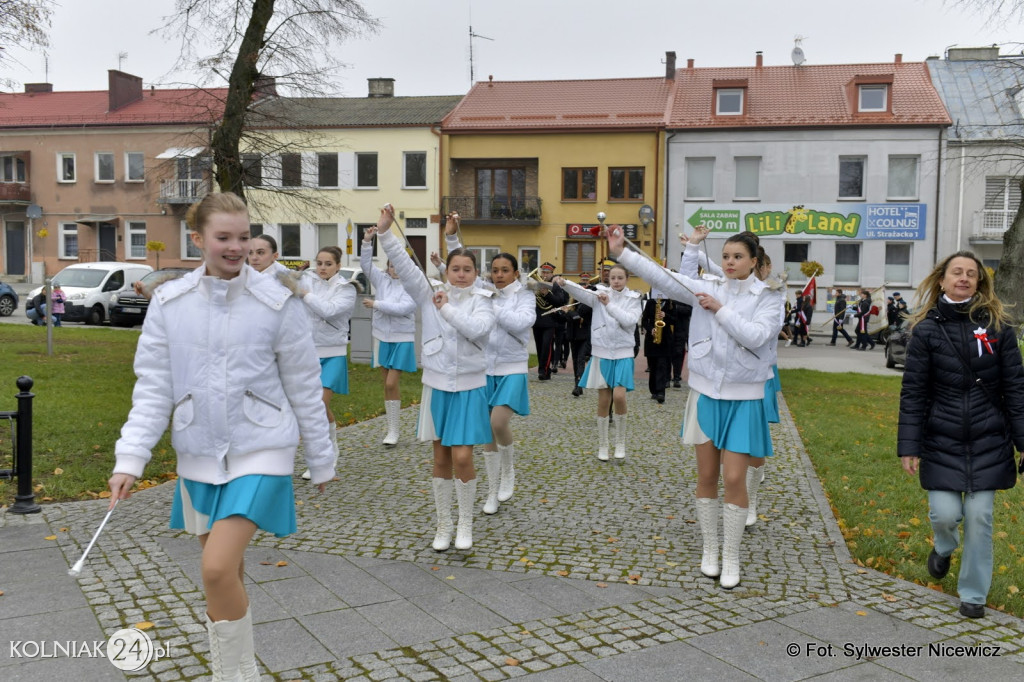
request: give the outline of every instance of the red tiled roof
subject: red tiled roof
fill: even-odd
[[[557,81],[490,81],[477,83],[455,108],[442,121],[442,131],[447,132],[494,130],[519,130],[657,128],[664,125],[666,108],[673,85],[663,78],[632,78],[624,79]]]
[[[745,67],[677,69],[676,74],[677,87],[668,123],[668,128],[806,127],[810,126],[889,125],[948,125],[951,121],[942,102],[933,86],[925,62],[900,63]],[[891,113],[857,113],[856,108],[856,78],[892,76]],[[745,114],[740,116],[717,116],[713,114],[714,81],[747,80]]]
[[[170,124],[193,124],[213,121],[221,115],[227,88],[204,89],[184,89],[144,90],[141,99],[125,105],[108,113],[108,91],[73,91],[65,92],[0,94],[0,128],[25,128],[79,126],[118,126]]]

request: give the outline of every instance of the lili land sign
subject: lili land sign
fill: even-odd
[[[926,239],[926,204],[916,203],[860,204],[839,203],[807,205],[758,204],[754,205],[722,204],[702,205],[689,212],[687,222],[692,226],[703,224],[713,232],[738,232],[746,229],[761,237],[790,236],[899,241]]]

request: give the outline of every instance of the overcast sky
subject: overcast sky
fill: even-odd
[[[991,25],[985,17],[954,6],[951,0],[632,0],[619,3],[607,0],[364,0],[364,6],[382,22],[380,34],[343,44],[339,58],[350,66],[337,76],[340,95],[363,97],[368,77],[395,77],[396,95],[464,94],[470,86],[469,29],[494,40],[476,39],[473,46],[475,80],[534,80],[656,76],[664,74],[664,52],[676,50],[679,67],[692,57],[698,67],[753,65],[757,49],[763,51],[765,65],[789,65],[795,36],[804,35],[803,47],[808,64],[889,62],[898,51],[906,61],[920,61],[954,46],[1003,45],[1003,53],[1021,53],[1021,24]],[[128,53],[121,70],[143,77],[146,86],[184,78],[168,72],[176,56],[175,42],[150,33],[173,8],[174,0],[58,0],[52,28],[48,78],[41,54],[16,54],[24,66],[6,70],[17,83],[49,80],[60,91],[106,89],[108,68],[118,68],[118,52]]]

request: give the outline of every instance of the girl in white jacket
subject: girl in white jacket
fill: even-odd
[[[564,288],[577,301],[592,308],[591,335],[592,353],[580,381],[582,388],[595,388],[599,390],[597,414],[599,441],[598,459],[606,462],[609,458],[609,409],[614,402],[615,418],[615,458],[621,460],[626,457],[627,391],[633,391],[635,328],[642,315],[642,305],[639,293],[627,289],[628,273],[626,268],[618,264],[609,270],[609,286],[600,285],[593,291],[561,277],[555,277],[555,283]]]
[[[307,316],[301,303],[273,278],[261,276],[244,262],[249,250],[249,217],[244,203],[232,193],[212,193],[190,209],[186,217],[194,244],[204,253],[204,264],[185,277],[164,283],[153,294],[135,357],[136,382],[131,411],[115,447],[116,463],[109,484],[112,502],[127,498],[173,415],[172,443],[177,455],[177,480],[170,525],[198,535],[202,551],[202,577],[206,597],[213,679],[258,680],[248,599],[244,584],[244,553],[257,528],[285,537],[297,528],[291,475],[300,434],[314,482],[321,490],[334,476],[335,459],[315,382],[320,374]]]
[[[473,285],[479,274],[475,256],[462,248],[447,255],[447,285],[431,283],[406,252],[404,242],[389,229],[394,219],[392,207],[386,204],[375,231],[406,290],[419,306],[422,314],[422,378],[424,389],[420,410],[420,439],[432,441],[434,454],[432,484],[438,521],[432,549],[443,552],[450,547],[453,528],[451,514],[453,488],[458,498],[459,518],[455,547],[462,550],[472,547],[473,506],[476,494],[476,480],[473,459],[473,446],[490,442],[486,384],[486,361],[484,349],[495,320],[491,298],[494,291]]]
[[[340,263],[342,256],[341,250],[335,246],[323,247],[316,255],[316,269],[303,271],[296,293],[306,305],[313,328],[313,337],[321,367],[322,398],[332,442],[336,445],[337,433],[335,416],[330,406],[330,400],[335,393],[348,395],[347,351],[349,340],[349,326],[357,295],[354,285],[339,275]],[[305,480],[309,478],[309,469],[301,475]]]
[[[276,240],[271,235],[261,235],[251,238],[248,262],[250,266],[260,273],[276,274],[280,272],[289,272],[288,268],[276,261],[279,256]]]
[[[771,438],[763,402],[765,382],[771,375],[768,349],[780,330],[783,311],[782,297],[768,293],[767,285],[756,276],[759,248],[756,236],[745,232],[730,236],[723,249],[722,262],[725,278],[710,276],[702,280],[675,274],[634,252],[623,250],[625,243],[622,228],[615,225],[608,230],[609,252],[641,277],[671,297],[694,306],[690,329],[689,380],[693,399],[688,402],[682,432],[684,442],[696,445],[698,479],[697,488],[697,514],[703,537],[702,573],[710,577],[720,576],[721,587],[731,589],[740,582],[739,548],[748,513],[747,472],[752,458],[761,458],[772,455]],[[724,479],[723,540],[721,571],[718,559],[718,486],[720,475]],[[688,244],[683,256],[696,262],[696,245]]]
[[[416,372],[417,366],[414,345],[416,304],[403,287],[392,264],[388,261],[386,273],[373,266],[373,247],[372,233],[364,236],[360,252],[360,263],[362,271],[377,293],[376,298],[366,297],[363,301],[364,306],[372,310],[372,331],[373,339],[372,366],[380,367],[384,388],[387,431],[382,443],[390,448],[399,442],[400,412],[401,408],[400,381],[402,372]]]

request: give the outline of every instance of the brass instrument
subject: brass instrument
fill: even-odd
[[[662,313],[662,298],[656,299],[655,318],[652,334],[652,344],[661,344],[664,330],[666,324],[663,319],[657,319],[658,315]]]

